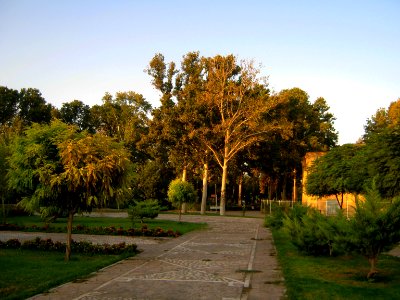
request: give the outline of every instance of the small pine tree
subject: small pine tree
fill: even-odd
[[[370,270],[367,276],[368,279],[372,278],[377,272],[376,266],[378,261],[378,257],[383,251],[387,251],[391,249],[400,242],[400,196],[392,200],[394,201],[383,201],[377,189],[373,188],[368,190],[365,196],[365,201],[361,200],[356,200],[356,208],[354,217],[350,220],[348,236],[345,240],[349,249],[366,257],[370,264]]]
[[[142,224],[144,218],[153,219],[157,217],[159,213],[161,208],[158,203],[159,202],[155,199],[147,199],[147,200],[139,202],[140,201],[134,201],[135,205],[129,207],[128,212],[129,217],[132,223],[132,227],[136,222],[136,220],[140,220]]]

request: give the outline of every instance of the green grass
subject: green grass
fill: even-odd
[[[128,229],[132,227],[131,221],[127,218],[96,217],[78,216],[74,216],[73,226],[82,225],[88,227],[109,227],[113,226],[117,228],[121,227],[125,229]],[[145,222],[149,228],[161,227],[165,230],[171,229],[174,231],[178,231],[183,234],[187,233],[194,230],[202,229],[206,227],[206,223],[195,223],[153,219],[146,219]],[[39,216],[21,216],[17,217],[11,217],[7,218],[7,223],[28,226],[36,225],[41,227],[45,224]],[[51,227],[62,228],[64,231],[67,222],[65,218],[58,218],[56,221],[50,224]],[[141,222],[137,222],[134,227],[141,228]]]
[[[400,258],[394,257],[387,255],[381,255],[378,264],[379,274],[374,282],[369,282],[366,278],[369,268],[369,263],[364,257],[358,256],[318,257],[306,256],[298,253],[295,247],[290,243],[290,239],[286,234],[279,230],[273,230],[274,241],[278,252],[278,256],[283,272],[287,289],[287,295],[289,299],[363,299],[400,299]]]
[[[0,249],[0,264],[1,268],[0,277],[0,299],[6,300],[17,299],[23,299],[48,290],[63,283],[86,277],[91,273],[126,257],[126,255],[96,255],[92,256],[72,254],[70,262],[64,262],[64,253],[24,250]]]

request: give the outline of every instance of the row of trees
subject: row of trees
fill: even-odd
[[[221,215],[223,215],[227,198],[227,182],[230,177],[231,187],[238,184],[237,200],[239,204],[241,199],[241,183],[245,174],[254,176],[263,193],[268,182],[270,196],[280,188],[284,196],[288,189],[287,182],[293,178],[293,170],[300,168],[300,158],[309,150],[327,150],[336,143],[337,136],[333,126],[333,117],[329,112],[325,100],[320,98],[311,104],[306,93],[299,89],[285,90],[277,94],[272,94],[265,79],[259,76],[259,71],[251,61],[239,61],[233,56],[202,57],[195,51],[184,56],[179,70],[174,62],[166,63],[162,54],[157,54],[151,61],[147,72],[153,79],[152,83],[161,94],[161,106],[153,111],[153,116],[149,128],[149,133],[144,140],[151,145],[153,159],[161,159],[173,167],[176,173],[181,173],[184,182],[188,173],[201,177],[203,182],[202,211],[204,213],[210,170],[221,183]]]
[[[155,109],[139,94],[131,91],[117,93],[114,97],[106,92],[102,104],[90,107],[77,100],[65,103],[58,109],[47,103],[38,90],[32,89],[13,90],[6,87],[0,89],[1,116],[0,179],[5,183],[10,155],[17,153],[13,136],[29,137],[29,131],[23,133],[32,123],[47,124],[42,127],[53,132],[53,126],[68,130],[59,123],[49,123],[52,118],[74,126],[73,131],[80,135],[98,139],[97,145],[103,145],[99,140],[110,138],[122,144],[129,151],[130,169],[130,197],[136,200],[153,199],[167,199],[168,183],[179,175],[183,181],[191,181],[202,194],[202,212],[204,212],[206,200],[210,193],[206,188],[212,183],[220,182],[221,202],[221,214],[224,214],[227,200],[241,202],[241,182],[255,182],[263,196],[284,198],[292,192],[292,179],[300,174],[301,159],[307,151],[324,151],[335,145],[338,137],[333,127],[334,118],[322,97],[311,103],[307,94],[298,87],[272,94],[265,79],[260,76],[260,70],[250,61],[239,61],[234,55],[209,57],[203,57],[196,51],[183,56],[180,68],[173,62],[167,63],[162,54],[156,54],[150,62],[147,71],[155,88],[160,92],[161,105]],[[14,188],[1,194],[12,199],[33,193]],[[59,150],[63,139],[51,137],[59,142],[52,145]],[[29,189],[37,187],[37,181],[32,179]],[[30,130],[41,132],[40,125],[35,125]],[[58,168],[65,171],[66,162]],[[62,135],[69,135],[54,129]],[[61,151],[56,158],[61,159]]]
[[[307,179],[306,189],[309,194],[321,196],[335,195],[338,201],[339,207],[342,208],[343,204],[343,197],[345,193],[363,194],[374,185],[377,189],[383,198],[391,198],[400,195],[400,98],[396,101],[391,103],[387,109],[383,108],[379,109],[367,122],[363,138],[357,144],[348,144],[334,148],[315,162]]]

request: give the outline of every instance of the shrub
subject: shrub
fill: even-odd
[[[114,226],[106,227],[104,228],[100,226],[98,227],[87,227],[82,225],[78,225],[75,227],[73,227],[73,233],[93,234],[102,235],[109,235],[132,236],[137,235],[159,237],[177,237],[182,234],[178,232],[169,233],[170,230],[166,231],[157,229],[152,229],[148,228],[146,224],[142,224],[141,229],[130,228],[126,230],[121,227],[117,228]],[[43,227],[39,227],[35,225],[29,226],[29,227],[10,224],[0,224],[0,230],[13,230],[33,232],[40,232],[44,231],[49,232],[66,232],[62,228],[46,226]]]
[[[133,227],[137,220],[140,220],[142,224],[144,219],[146,218],[153,219],[157,217],[159,213],[161,208],[160,207],[157,200],[153,199],[149,199],[144,201],[138,202],[139,201],[134,201],[135,205],[134,206],[130,206],[128,210],[128,214]]]
[[[350,219],[347,236],[344,236],[342,240],[348,250],[362,255],[366,257],[370,264],[370,270],[366,278],[372,278],[377,272],[376,265],[380,254],[384,251],[388,251],[400,242],[400,197],[395,198],[391,201],[383,201],[377,189],[372,187],[365,196],[365,201],[356,200],[356,208],[354,216]]]
[[[17,239],[11,239],[7,241],[4,244],[5,248],[10,248],[12,249],[19,248],[21,245],[20,241]]]
[[[285,217],[285,216],[291,209],[290,207],[284,206],[280,206],[275,203],[273,203],[271,208],[271,214],[266,215],[265,220],[265,226],[268,227],[272,228],[277,229],[281,228],[283,225],[283,221]]]
[[[125,253],[129,253],[132,254],[137,252],[137,246],[133,244],[131,245],[126,245],[125,243],[121,243],[112,245],[106,244],[100,245],[85,241],[79,242],[72,241],[72,250],[76,253],[80,253],[92,255],[97,254],[113,254],[117,255]],[[59,242],[54,242],[50,239],[42,239],[38,237],[36,239],[27,241],[21,244],[21,242],[17,239],[11,239],[5,242],[0,242],[0,248],[21,249],[35,250],[64,252],[66,248],[66,244]]]
[[[342,214],[340,214],[335,217],[328,217],[323,215],[317,210],[313,208],[301,207],[297,208],[292,210],[291,213],[286,216],[283,222],[284,224],[284,230],[287,231],[291,238],[291,242],[296,246],[298,250],[309,255],[330,255],[337,254],[341,252],[340,242],[339,244],[337,237],[343,235],[346,230],[346,221]]]

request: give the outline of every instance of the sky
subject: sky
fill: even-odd
[[[276,92],[294,87],[298,87],[309,93],[311,103],[319,97],[324,97],[336,119],[335,127],[339,134],[339,144],[354,143],[363,135],[365,122],[380,108],[386,108],[400,97],[400,0],[307,1],[229,0],[196,1],[162,0],[132,1],[72,0],[0,0],[0,85],[15,89],[32,87],[40,90],[45,100],[57,107],[76,99],[89,105],[100,104],[104,94],[131,90],[141,94],[155,107],[160,105],[160,96],[152,86],[150,76],[144,72],[152,57],[157,53],[163,54],[167,62],[174,61],[179,65],[183,55],[191,51],[199,51],[201,56],[209,56],[233,54],[240,59],[252,60],[261,65],[261,74],[269,77],[269,87]]]

